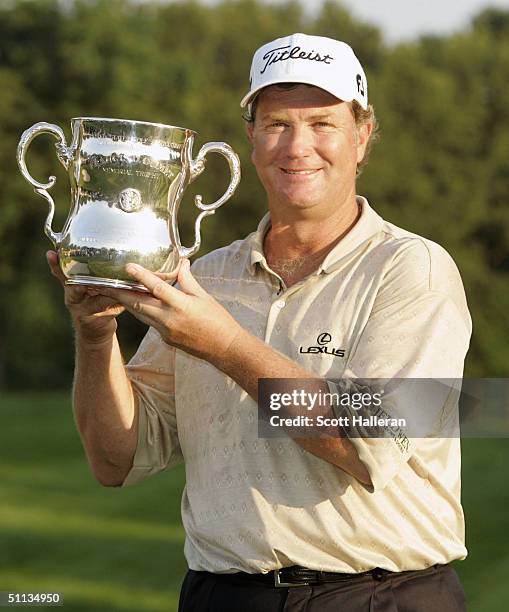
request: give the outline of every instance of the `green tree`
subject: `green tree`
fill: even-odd
[[[203,253],[252,232],[266,208],[265,196],[250,162],[250,147],[245,135],[239,102],[246,90],[252,53],[260,44],[295,31],[335,37],[350,43],[367,69],[371,98],[380,120],[382,138],[360,180],[359,189],[388,220],[442,243],[452,253],[463,274],[474,322],[474,335],[467,368],[469,374],[496,376],[506,374],[508,329],[509,213],[506,204],[509,194],[509,35],[509,11],[491,9],[481,12],[466,31],[445,37],[428,37],[389,48],[376,28],[354,18],[341,4],[328,0],[314,19],[305,13],[303,4],[293,0],[272,6],[259,0],[224,0],[214,5],[197,2],[138,2],[126,0],[22,0],[0,4],[0,253],[0,387],[69,386],[73,365],[71,330],[59,288],[49,274],[42,254],[50,245],[42,231],[47,204],[32,192],[16,167],[15,150],[22,131],[39,120],[60,124],[69,138],[69,120],[75,116],[103,116],[138,119],[184,126],[198,131],[194,152],[206,141],[223,140],[231,144],[241,157],[243,178],[235,197],[203,224]],[[216,199],[226,188],[228,174],[225,161],[212,155],[203,174],[186,192],[178,219],[186,245],[191,242],[196,215],[192,195],[202,193],[206,203]],[[55,173],[56,229],[62,227],[69,210],[69,183],[55,156],[52,138],[36,140],[28,157],[30,171],[41,180]],[[145,330],[127,315],[121,323],[122,341],[129,355]]]

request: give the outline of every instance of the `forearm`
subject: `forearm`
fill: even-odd
[[[227,350],[222,355],[211,360],[214,365],[238,383],[254,400],[258,402],[258,380],[262,378],[284,379],[289,378],[309,379],[308,391],[328,393],[328,387],[322,379],[309,372],[287,357],[243,329],[238,334]],[[345,437],[339,437],[339,431],[337,437],[302,437],[294,438],[297,443],[308,451],[326,461],[344,470],[364,484],[371,484],[370,476],[366,468],[359,458],[356,449],[350,440]]]
[[[122,304],[126,309],[143,322],[154,327],[168,344],[209,362],[238,383],[254,400],[258,402],[258,380],[262,378],[282,379],[287,378],[308,378],[316,379],[317,390],[328,391],[324,382],[243,329],[227,311],[200,286],[191,274],[188,260],[184,259],[179,269],[178,281],[180,289],[171,286],[152,273],[137,266],[129,266],[128,271],[134,279],[144,284],[151,293],[150,297],[109,289],[105,295]],[[369,474],[358,456],[355,448],[348,438],[328,437],[324,439],[295,439],[301,446],[321,458],[339,467],[364,483],[370,484]]]
[[[115,333],[111,338],[95,344],[85,340],[76,334],[76,364],[73,397],[75,420],[90,464],[96,478],[104,485],[120,484],[131,467],[137,444],[137,409],[133,391],[129,380],[126,375],[119,345]]]

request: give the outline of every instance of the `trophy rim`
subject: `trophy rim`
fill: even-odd
[[[131,124],[138,124],[161,128],[170,129],[176,129],[185,131],[196,135],[197,132],[189,128],[184,128],[184,127],[166,124],[154,122],[150,122],[141,120],[125,119],[120,118],[102,117],[81,116],[79,117],[72,117],[70,122],[87,120],[92,121],[112,122]]]

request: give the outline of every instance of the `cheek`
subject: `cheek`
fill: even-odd
[[[358,161],[358,157],[359,151],[358,143],[355,134],[349,141],[347,150],[345,152],[345,158],[347,155],[349,163],[356,169]]]
[[[329,143],[327,147],[322,148],[321,156],[333,166],[340,169],[345,167],[347,165],[356,164],[357,160],[357,146],[354,139],[346,139],[341,142],[337,142],[337,141]]]
[[[253,141],[252,144],[251,157],[251,161],[257,170],[259,171],[261,167],[262,163],[263,160],[261,155],[260,154],[261,150],[259,146],[258,147],[256,141]]]
[[[271,163],[274,157],[274,148],[273,143],[265,141],[258,141],[255,139],[252,144],[251,159],[252,162],[258,170],[260,170],[271,165]]]
[[[360,163],[364,159],[366,151],[367,146],[369,141],[370,131],[367,126],[362,126],[357,133],[357,144],[356,148],[357,154],[357,162]]]
[[[358,163],[362,162],[365,156],[366,149],[367,143],[361,143],[363,144],[358,144],[356,148],[357,156],[356,158]]]
[[[264,149],[260,147],[253,143],[253,147],[251,153],[251,161],[257,173],[257,174],[263,185],[267,186],[267,181],[268,183],[270,172],[270,165],[267,161],[264,153]]]

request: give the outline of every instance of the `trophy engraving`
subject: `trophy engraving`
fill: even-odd
[[[126,212],[132,212],[136,211],[140,209],[142,204],[141,193],[136,189],[128,188],[119,193],[119,207]]]
[[[194,159],[191,153],[196,132],[188,129],[161,124],[117,119],[80,117],[71,120],[72,138],[69,147],[60,126],[44,122],[37,123],[22,134],[18,147],[17,158],[20,171],[36,192],[48,202],[49,208],[44,229],[58,252],[61,267],[69,284],[103,285],[144,291],[145,287],[134,282],[125,270],[126,263],[137,263],[154,272],[173,272],[181,257],[189,257],[199,249],[201,242],[200,226],[203,218],[211,214],[232,196],[240,180],[240,161],[230,146],[219,141],[204,144]],[[195,223],[195,244],[188,248],[181,244],[178,228],[178,211],[186,186],[204,171],[207,154],[215,152],[223,155],[229,164],[231,179],[226,192],[215,203],[203,204],[201,195],[195,196],[195,204],[200,211]],[[70,180],[71,204],[69,215],[61,232],[53,232],[54,201],[49,192],[57,180],[52,175],[46,183],[38,182],[30,175],[25,162],[26,151],[34,138],[43,133],[54,135],[57,158],[67,171]]]

